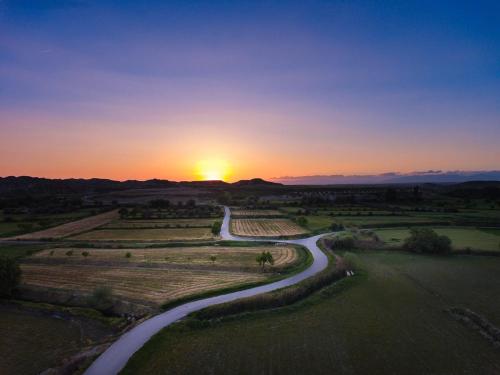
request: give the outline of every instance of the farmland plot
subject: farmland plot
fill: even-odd
[[[277,210],[257,209],[233,209],[235,210],[231,210],[231,215],[234,217],[277,217],[284,216],[283,213]]]
[[[36,232],[26,234],[15,237],[12,238],[16,239],[31,240],[53,238],[63,238],[96,228],[118,218],[118,210],[114,210],[109,212],[104,213],[89,217],[79,220],[64,224],[48,229]]]
[[[115,295],[133,301],[139,301],[148,302],[156,305],[193,294],[234,286],[241,284],[263,281],[268,277],[263,273],[211,270],[169,269],[138,267],[113,267],[90,265],[73,265],[21,264],[23,274],[22,283],[22,288],[36,287],[60,289],[71,291],[78,291],[89,295],[96,287],[107,286],[111,287]]]
[[[236,235],[244,236],[267,237],[290,236],[299,235],[307,233],[306,230],[290,220],[286,219],[235,219],[231,221],[231,230]]]
[[[187,267],[200,266],[210,268],[217,266],[217,268],[242,269],[252,269],[256,270],[260,267],[255,260],[256,256],[263,251],[269,251],[274,256],[274,269],[285,267],[295,263],[298,259],[297,250],[292,246],[269,246],[237,247],[207,246],[198,246],[196,247],[183,247],[140,249],[102,249],[60,248],[44,250],[32,256],[30,260],[40,263],[55,264],[63,263],[70,264],[97,264],[128,265],[133,266],[153,264],[156,266],[183,265]],[[83,257],[81,252],[87,252],[87,257]],[[131,255],[129,259],[125,256],[129,251]],[[69,251],[73,255],[67,255]]]
[[[140,229],[142,228],[129,229],[125,228],[121,229],[101,229],[88,232],[72,237],[73,240],[83,240],[90,241],[94,240],[117,241],[123,240],[126,241],[153,241],[157,240],[166,241],[175,240],[173,241],[188,240],[208,240],[214,238],[210,228],[205,227],[199,228],[194,227],[192,228],[168,228]]]
[[[148,228],[157,228],[196,227],[211,227],[215,220],[213,219],[151,219],[147,220],[117,220],[103,226],[102,228],[109,229],[125,229]]]

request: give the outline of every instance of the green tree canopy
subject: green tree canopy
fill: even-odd
[[[415,228],[410,230],[410,236],[406,239],[404,244],[404,248],[413,252],[436,254],[440,254],[449,253],[451,250],[451,240],[447,236],[439,235],[433,230],[429,228]]]

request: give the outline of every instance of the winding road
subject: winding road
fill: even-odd
[[[209,306],[223,303],[272,291],[293,285],[318,273],[326,268],[328,264],[328,258],[318,247],[316,243],[324,234],[307,238],[290,240],[280,240],[272,241],[306,246],[313,256],[313,262],[309,268],[288,278],[265,285],[194,301],[183,304],[151,318],[138,325],[123,335],[95,360],[85,373],[87,375],[113,375],[119,373],[125,366],[128,360],[155,334],[165,327],[183,318],[194,311],[200,310]],[[247,241],[263,241],[263,239],[233,236],[230,232],[230,211],[229,207],[224,207],[225,213],[221,230],[221,236],[224,240]]]

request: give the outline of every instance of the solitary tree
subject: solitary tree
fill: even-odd
[[[213,224],[211,229],[212,233],[212,234],[216,235],[216,236],[220,234],[221,229],[222,225],[222,222],[220,221],[215,221]]]
[[[129,252],[128,251],[125,255],[126,258],[131,258],[132,254]]]
[[[4,257],[0,257],[0,296],[10,297],[15,287],[19,284],[21,276],[21,271],[19,266],[15,260],[10,258]]]
[[[301,226],[306,226],[308,222],[307,218],[303,216],[301,216],[296,219],[297,223]]]
[[[83,253],[82,251],[82,256],[86,258],[90,255],[90,253],[86,251],[84,251]]]
[[[259,265],[264,269],[266,263],[268,263],[271,265],[275,264],[274,263],[274,259],[272,255],[268,250],[267,252],[263,252],[256,257],[256,260]]]
[[[114,304],[113,293],[111,288],[106,286],[102,286],[94,289],[92,294],[89,299],[89,304],[93,307],[99,310],[106,312],[111,312],[113,308]]]
[[[215,262],[217,259],[218,258],[214,255],[210,255],[209,259],[213,262],[211,263],[215,263]]]

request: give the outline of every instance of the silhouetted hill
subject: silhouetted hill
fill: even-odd
[[[232,186],[240,187],[251,186],[280,186],[281,184],[271,182],[258,178],[247,180],[242,180],[232,184],[222,181],[217,180],[213,181],[183,181],[179,182],[157,179],[152,179],[143,181],[135,180],[118,181],[107,179],[100,179],[96,178],[88,179],[52,179],[24,176],[15,177],[10,175],[9,177],[0,178],[0,194],[5,194],[14,193],[21,194],[25,193],[44,194],[65,194],[95,192],[103,192],[133,189],[144,189],[178,187],[194,187],[217,188]]]
[[[91,191],[103,192],[107,191],[131,189],[154,188],[162,188],[174,186],[178,183],[165,180],[154,179],[145,181],[129,180],[123,182],[106,179],[99,179],[95,178],[89,179],[52,179],[24,176],[17,177],[9,176],[10,177],[0,178],[0,194],[15,193],[60,194],[81,193]]]
[[[238,186],[242,187],[247,186],[281,186],[284,184],[267,181],[260,178],[256,178],[252,179],[246,180],[241,180],[232,184],[234,186]]]

